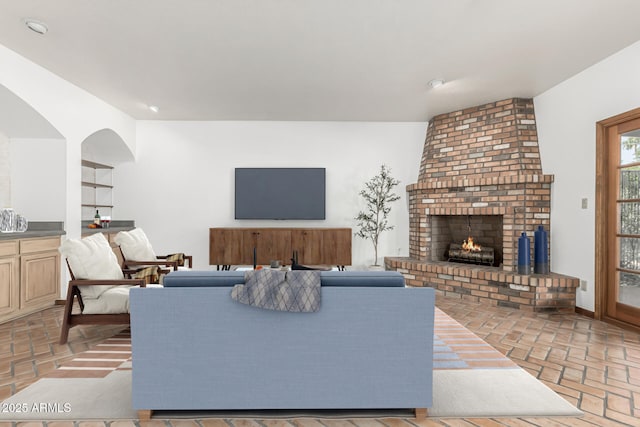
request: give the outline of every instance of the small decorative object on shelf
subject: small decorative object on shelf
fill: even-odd
[[[549,274],[550,271],[548,255],[548,243],[547,233],[541,224],[534,233],[534,240],[535,244],[534,253],[534,274]]]
[[[101,226],[101,218],[98,210],[96,210],[96,212],[94,216],[94,224],[99,227]]]
[[[522,232],[520,237],[518,240],[518,274],[529,275],[531,271],[530,243],[529,239],[526,234],[526,232]]]

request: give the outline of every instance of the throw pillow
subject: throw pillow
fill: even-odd
[[[156,260],[156,256],[146,235],[141,228],[135,228],[134,230],[128,231],[120,231],[115,237],[114,241],[119,245],[126,260],[135,261],[149,261]]]
[[[101,233],[97,233],[82,239],[68,239],[63,242],[59,249],[61,253],[68,261],[71,269],[76,279],[103,280],[120,280],[124,278],[121,268],[115,255],[110,245],[105,236]],[[97,298],[107,290],[114,286],[93,286],[79,287],[83,298]]]

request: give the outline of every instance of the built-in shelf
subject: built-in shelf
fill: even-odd
[[[111,185],[102,184],[91,182],[82,181],[81,184],[82,186],[96,188],[107,188],[111,189],[114,187]]]
[[[83,207],[82,220],[92,220],[96,209],[101,209],[100,215],[113,216],[112,192],[113,188],[112,181],[112,174],[113,166],[86,160],[82,160],[81,163],[83,169],[81,185],[83,187],[81,208]]]
[[[91,168],[96,169],[113,169],[113,166],[98,163],[86,160],[82,160],[82,166]]]
[[[80,206],[84,207],[101,208],[113,208],[113,205],[107,205],[89,204],[83,204]]]

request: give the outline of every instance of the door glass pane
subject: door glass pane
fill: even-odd
[[[627,269],[640,270],[640,238],[619,238],[620,246],[620,263],[619,268]]]
[[[620,157],[622,165],[636,162],[640,161],[640,135],[638,131],[633,131],[621,135]]]
[[[620,234],[636,234],[640,235],[640,202],[629,202],[627,203],[620,203]]]
[[[618,302],[627,305],[640,308],[640,274],[636,274],[624,272],[619,272],[619,277]]]
[[[625,200],[630,199],[640,199],[640,168],[636,167],[627,168],[620,170],[620,192],[619,199]]]

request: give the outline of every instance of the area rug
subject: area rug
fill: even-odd
[[[433,407],[429,409],[429,417],[452,418],[581,416],[581,412],[550,389],[436,307],[435,317]],[[94,347],[3,402],[0,412],[0,420],[20,421],[25,420],[103,420],[136,419],[138,414],[131,407],[131,337],[125,332]],[[154,413],[154,418],[307,418],[384,418],[388,417],[411,418],[412,414],[406,410],[382,411],[273,411],[160,412]]]

